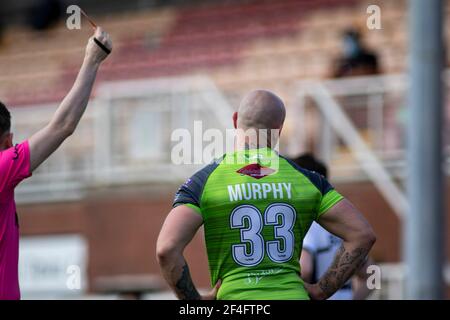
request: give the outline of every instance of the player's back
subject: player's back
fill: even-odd
[[[203,217],[206,243],[212,285],[221,279],[222,284],[218,293],[218,299],[309,299],[300,278],[299,258],[303,239],[312,222],[342,198],[322,176],[298,167],[269,148],[262,148],[228,153],[221,160],[207,166],[189,179],[178,191],[174,205],[186,204],[197,210]]]

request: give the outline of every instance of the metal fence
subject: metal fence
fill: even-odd
[[[404,188],[407,162],[405,158],[406,140],[405,136],[407,107],[405,101],[405,95],[407,88],[407,79],[402,75],[359,77],[335,80],[319,81],[302,81],[298,83],[296,104],[294,105],[297,122],[304,124],[299,126],[291,142],[290,152],[299,152],[299,147],[304,149],[312,145],[319,157],[329,164],[334,180],[349,180],[370,179],[398,215],[402,217],[409,210]],[[450,173],[450,132],[447,125],[443,147],[446,151],[446,169]],[[449,113],[447,110],[446,121],[449,125]]]
[[[227,127],[231,127],[232,110],[220,92],[209,79],[201,77],[129,81],[103,84],[96,92],[96,97],[90,104],[87,111],[74,135],[34,173],[34,177],[21,184],[17,191],[18,203],[58,201],[82,198],[91,188],[114,185],[156,182],[171,182],[183,180],[198,168],[200,164],[184,165],[172,165],[171,160],[171,134],[175,129],[184,128],[192,133],[196,120],[201,120],[203,129],[214,128],[224,131]],[[16,132],[15,140],[20,141],[30,136],[48,123],[57,106],[53,104],[13,109],[13,131]]]
[[[184,128],[193,133],[195,120],[202,120],[203,129],[214,128],[222,131],[231,127],[231,116],[234,108],[228,103],[234,98],[225,96],[208,77],[194,77],[155,79],[105,83],[100,86],[75,134],[27,181],[17,189],[17,200],[21,202],[64,200],[80,198],[91,188],[119,184],[180,181],[197,169],[200,165],[174,165],[171,161],[171,133],[178,128]],[[405,174],[405,133],[406,109],[404,97],[407,84],[404,75],[387,76],[363,77],[315,82],[300,81],[289,100],[295,102],[288,107],[288,120],[282,138],[286,147],[280,149],[291,155],[313,148],[330,166],[333,180],[371,179],[400,216],[408,206],[403,193],[403,178]],[[48,123],[57,105],[46,105],[12,109],[16,142],[26,138]],[[446,133],[446,150],[450,151],[450,132]]]

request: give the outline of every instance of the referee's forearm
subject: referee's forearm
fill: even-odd
[[[51,121],[50,124],[55,130],[55,132],[61,132],[61,134],[68,135],[72,134],[79,122],[87,106],[92,90],[96,77],[99,66],[99,63],[94,61],[86,56],[73,86],[69,92],[60,104]]]

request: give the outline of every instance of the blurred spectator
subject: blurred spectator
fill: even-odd
[[[361,75],[370,75],[379,73],[378,58],[376,54],[365,47],[362,42],[360,33],[352,29],[350,29],[344,32],[342,40],[343,50],[343,55],[336,60],[333,65],[334,67],[332,77],[336,78]]]
[[[31,27],[36,30],[42,30],[46,29],[50,27],[57,22],[61,15],[62,10],[62,6],[59,0],[40,0],[29,10],[28,22]]]

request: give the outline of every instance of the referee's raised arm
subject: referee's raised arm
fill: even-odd
[[[60,146],[62,142],[74,132],[80,120],[86,109],[89,99],[96,77],[99,66],[106,58],[112,49],[112,42],[109,35],[99,27],[95,30],[95,34],[89,40],[86,48],[84,60],[80,70],[73,86],[61,103],[47,126],[36,133],[29,139],[31,168],[32,172],[44,161]]]

